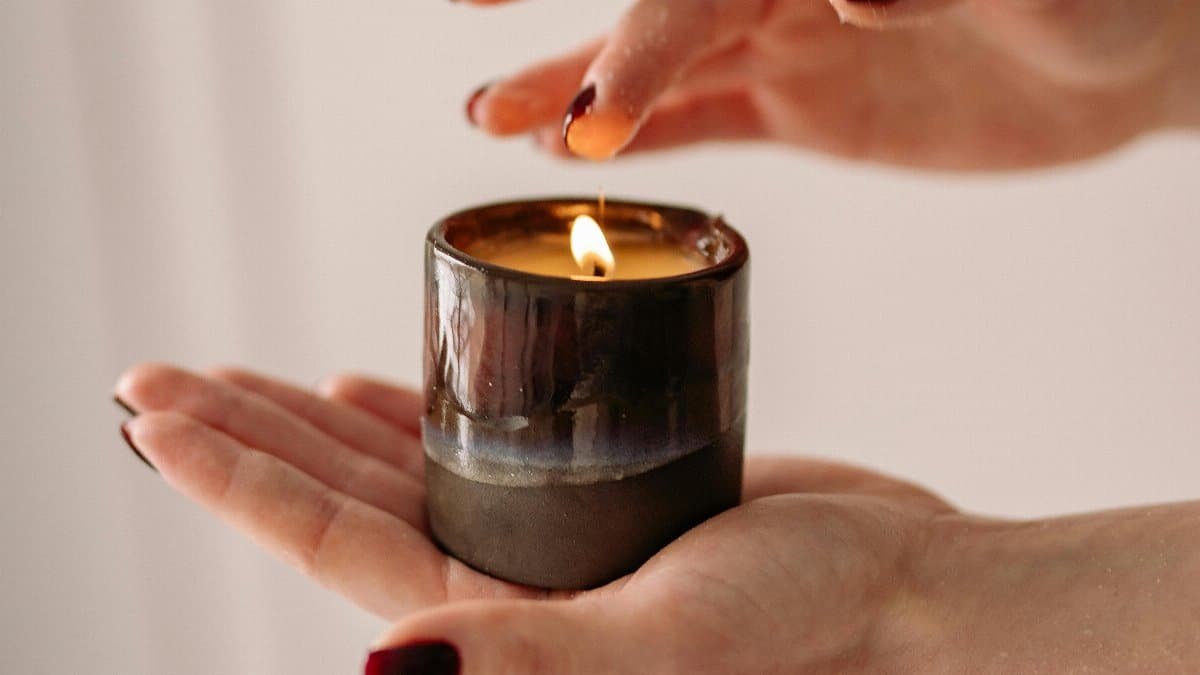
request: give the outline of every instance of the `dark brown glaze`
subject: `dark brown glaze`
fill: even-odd
[[[742,238],[719,219],[690,209],[609,201],[604,218],[606,230],[632,230],[702,255],[712,265],[692,274],[648,280],[583,281],[536,275],[494,266],[467,253],[478,241],[564,231],[576,214],[594,213],[595,205],[584,198],[494,205],[453,215],[432,229],[427,243],[426,382],[427,414],[423,423],[427,451],[430,516],[434,534],[443,546],[472,566],[530,585],[564,588],[591,587],[629,571],[676,535],[739,501],[748,350],[748,252]]]
[[[377,651],[370,654],[364,670],[365,675],[458,675],[461,671],[461,660],[457,649],[446,641],[426,641],[407,645],[388,650]]]
[[[158,472],[157,468],[152,464],[136,446],[126,425],[122,424],[120,428],[121,434],[128,447],[136,455],[138,459],[153,471]],[[122,406],[128,408],[123,403]]]
[[[114,394],[113,399],[114,403],[121,409],[131,416],[135,416],[139,414],[133,407],[124,401],[118,396]]]
[[[569,134],[571,127],[577,119],[590,113],[596,98],[597,92],[595,84],[588,84],[578,93],[569,106],[564,116],[562,131],[563,142],[569,149]]]
[[[475,114],[475,107],[480,98],[481,98],[495,82],[488,82],[478,87],[469,97],[465,105],[465,115],[468,122],[473,126],[479,126]]]

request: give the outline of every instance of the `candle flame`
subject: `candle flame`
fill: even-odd
[[[575,260],[583,272],[588,276],[601,277],[609,276],[615,267],[615,259],[604,234],[598,223],[589,215],[580,215],[574,221],[571,231],[571,250]]]

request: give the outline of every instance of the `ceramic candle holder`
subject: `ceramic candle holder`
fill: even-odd
[[[718,218],[688,208],[609,201],[601,215],[594,200],[550,199],[490,205],[453,214],[432,227],[426,242],[425,442],[430,526],[438,544],[469,565],[500,578],[537,587],[578,589],[594,587],[629,573],[680,534],[740,501],[748,356],[748,249],[742,237]],[[530,238],[564,235],[579,214],[594,215],[612,240],[674,248],[701,261],[696,271],[680,275],[628,280],[594,280],[529,273],[488,262],[489,252],[506,251]],[[621,267],[621,246],[614,245],[617,269]]]

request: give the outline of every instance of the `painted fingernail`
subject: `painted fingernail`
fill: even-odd
[[[136,446],[132,439],[131,435],[128,428],[128,423],[123,423],[120,428],[122,437],[133,452],[146,466],[157,473],[157,470]]]
[[[369,656],[365,669],[365,675],[459,675],[461,668],[460,658],[456,647],[444,641],[431,641],[410,644],[399,648],[374,652]]]
[[[113,400],[116,405],[132,416],[136,416],[138,414],[136,410],[131,406],[120,398],[118,395],[114,395]]]
[[[494,84],[494,82],[487,82],[479,87],[471,94],[466,103],[465,108],[465,114],[469,123],[474,126],[478,126],[475,110],[476,105],[479,100]]]
[[[596,98],[596,84],[589,84],[580,91],[567,109],[564,119],[562,132],[563,142],[570,149],[570,131],[575,121],[591,112]]]

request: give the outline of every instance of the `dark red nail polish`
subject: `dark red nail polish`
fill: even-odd
[[[564,119],[562,134],[564,142],[569,146],[568,137],[570,129],[576,119],[590,113],[596,98],[596,88],[595,84],[589,84],[580,91],[567,109]]]
[[[141,452],[136,446],[133,441],[127,427],[127,424],[122,424],[120,428],[122,436],[129,447],[134,453],[144,464],[157,473],[157,470]],[[125,407],[122,403],[122,407]]]
[[[139,413],[134,409],[129,404],[124,401],[118,396],[114,394],[113,400],[116,405],[122,409],[131,416],[135,416]]]
[[[479,99],[493,86],[494,82],[487,82],[476,89],[470,96],[467,101],[465,108],[465,114],[468,122],[474,126],[478,125],[475,114],[475,107]]]
[[[444,641],[430,641],[409,644],[395,649],[379,651],[370,654],[365,669],[365,675],[459,675],[461,668],[460,658],[456,647]]]

